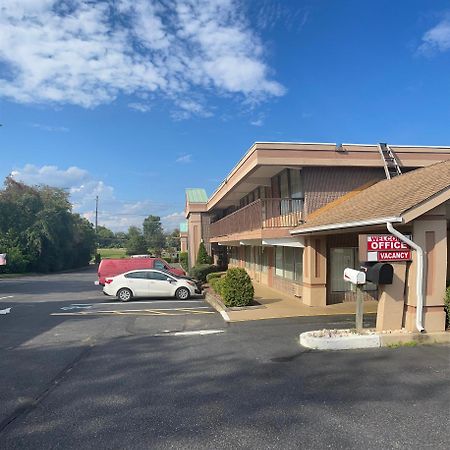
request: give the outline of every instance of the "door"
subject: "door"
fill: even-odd
[[[147,276],[148,272],[142,271],[129,272],[125,277],[127,279],[127,283],[132,290],[135,296],[139,296],[140,297],[148,295],[149,287],[149,280]]]
[[[149,291],[147,295],[152,296],[160,296],[165,297],[173,295],[175,279],[164,273],[155,271],[156,272],[148,272],[149,280]],[[170,281],[167,280],[170,279]]]

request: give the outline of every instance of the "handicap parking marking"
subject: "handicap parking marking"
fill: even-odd
[[[5,315],[10,313],[12,308],[10,307],[2,310],[0,310],[0,314],[3,315]]]
[[[69,306],[59,308],[64,311],[80,309],[88,309],[93,308],[91,307],[95,305],[93,304],[72,304]]]

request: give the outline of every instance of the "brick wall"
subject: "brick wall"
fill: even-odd
[[[304,210],[306,215],[324,206],[328,203],[365,184],[371,181],[385,179],[385,174],[383,168],[374,168],[334,167],[305,167],[302,172],[304,182],[305,198],[305,208]]]

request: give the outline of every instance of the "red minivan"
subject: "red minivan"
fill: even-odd
[[[166,261],[160,258],[144,258],[139,258],[106,259],[101,260],[98,269],[98,280],[95,284],[105,286],[105,277],[112,277],[132,270],[145,269],[156,269],[168,272],[178,276],[185,276],[186,274],[184,270],[170,266]]]

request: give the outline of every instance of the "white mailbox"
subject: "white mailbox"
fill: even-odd
[[[366,282],[366,273],[361,271],[355,270],[350,268],[346,268],[344,271],[344,280],[352,283],[358,285],[367,283]]]

